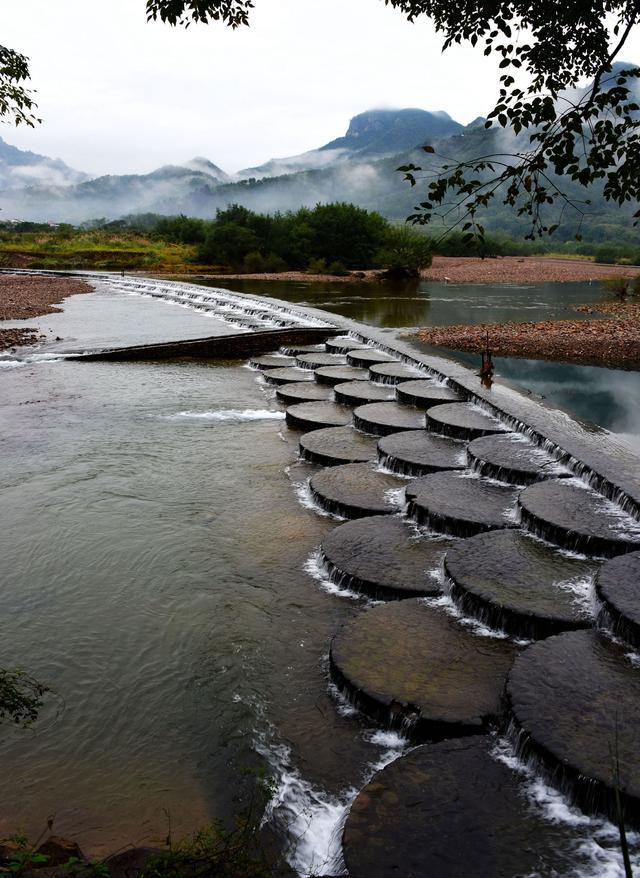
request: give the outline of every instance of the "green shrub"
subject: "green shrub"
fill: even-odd
[[[263,270],[268,273],[275,273],[287,271],[288,266],[284,259],[275,253],[272,252],[268,254],[264,262],[264,266]]]
[[[328,270],[326,260],[323,258],[312,258],[308,263],[306,270],[307,274],[324,274],[328,273]]]
[[[244,256],[243,267],[243,271],[246,273],[260,273],[265,271],[265,261],[262,255],[259,251],[253,251]]]
[[[341,261],[337,260],[330,263],[328,267],[328,274],[335,276],[346,276],[350,273],[346,266]]]
[[[386,232],[384,245],[378,253],[377,260],[390,276],[399,277],[405,277],[418,276],[421,269],[428,267],[432,263],[431,242],[427,237],[409,226],[405,225],[396,227],[390,227]]]

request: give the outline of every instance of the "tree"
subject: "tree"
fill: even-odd
[[[390,277],[419,277],[420,270],[432,265],[431,242],[424,236],[408,225],[389,227],[386,233],[384,243],[378,255],[378,262],[385,269]]]
[[[28,57],[0,45],[0,117],[12,117],[16,125],[23,123],[33,128],[40,120],[35,117],[32,111],[37,107],[32,97],[33,92],[25,87],[25,82],[29,80]]]

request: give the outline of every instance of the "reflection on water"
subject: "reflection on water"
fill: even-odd
[[[599,302],[605,294],[598,283],[534,284],[527,285],[505,284],[457,284],[417,283],[400,285],[386,284],[326,284],[290,282],[255,282],[231,280],[223,284],[234,290],[257,293],[317,307],[380,327],[410,328],[424,326],[572,319],[582,319],[588,316],[573,310],[577,304]],[[640,381],[636,372],[560,363],[495,357],[495,376],[509,379],[526,391],[543,397],[564,410],[622,435],[627,442],[640,450]],[[448,355],[479,369],[481,356],[448,351]],[[425,345],[424,350],[442,352]]]

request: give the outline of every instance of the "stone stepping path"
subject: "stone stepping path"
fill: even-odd
[[[619,786],[626,819],[637,825],[640,821],[640,749],[638,745],[638,729],[640,725],[640,674],[625,654],[628,648],[620,646],[593,630],[565,633],[539,642],[527,648],[516,660],[508,679],[507,694],[513,719],[527,753],[538,755],[553,775],[555,784],[570,789],[578,804],[591,812],[602,812],[617,824],[615,788]],[[616,780],[616,761],[620,774]]]
[[[334,366],[345,365],[347,361],[345,356],[323,352],[304,354],[296,356],[296,362],[299,367],[307,369],[316,369],[325,366]]]
[[[482,475],[519,485],[528,485],[540,480],[567,474],[555,459],[521,435],[516,433],[508,433],[481,437],[472,441],[468,448],[469,463]]]
[[[367,370],[348,366],[327,366],[319,368],[315,370],[315,380],[320,383],[333,386],[340,383],[356,381],[369,381],[369,374]]]
[[[421,431],[413,430],[391,434],[380,439],[378,443],[378,458],[384,467],[400,474],[419,476],[442,470],[466,469],[466,443]]]
[[[369,374],[372,380],[380,383],[394,385],[408,380],[415,379],[423,375],[421,371],[415,367],[399,362],[397,363],[384,363],[372,365],[369,370]]]
[[[330,388],[326,386],[320,385],[312,381],[302,381],[304,382],[287,383],[278,386],[276,390],[276,396],[278,400],[287,405],[293,405],[301,402],[327,400],[331,398],[332,392]]]
[[[314,344],[306,345],[302,344],[300,345],[284,346],[279,349],[280,353],[289,356],[296,357],[302,354],[307,354],[325,351],[325,344]]]
[[[420,537],[400,516],[375,516],[351,521],[337,527],[324,538],[321,548],[322,557],[329,570],[330,578],[338,584],[382,600],[433,595],[439,594],[441,589],[436,578],[429,575],[429,571],[440,570],[445,553],[452,544],[451,540]]]
[[[576,479],[555,479],[536,483],[525,489],[520,495],[519,502],[524,527],[542,538],[568,549],[589,555],[611,557],[640,548],[640,523],[626,515],[619,508]]]
[[[507,432],[507,428],[502,425],[498,420],[485,413],[472,403],[466,402],[460,402],[434,406],[428,410],[426,417],[427,428],[435,433],[465,440],[472,440],[486,435]]]
[[[596,579],[596,593],[603,605],[604,612],[599,621],[612,628],[616,636],[620,637],[636,649],[640,649],[640,552],[634,552],[606,561],[601,568]]]
[[[293,405],[286,408],[286,421],[288,427],[307,431],[311,431],[328,427],[337,427],[351,424],[352,416],[351,409],[331,401],[311,401]]]
[[[351,426],[316,430],[304,434],[300,440],[300,454],[306,460],[326,466],[332,466],[353,463],[373,462],[376,458],[376,439],[358,432]]]
[[[295,358],[279,355],[269,354],[260,356],[250,359],[249,364],[254,368],[261,370],[266,370],[290,367],[294,366],[296,362]]]
[[[314,380],[314,372],[295,367],[286,368],[270,369],[264,372],[264,377],[267,382],[278,385],[282,384]]]
[[[395,875],[405,878],[510,878],[527,875],[567,875],[574,872],[576,864],[576,841],[572,830],[565,825],[546,820],[526,801],[518,774],[490,754],[495,740],[486,736],[472,736],[418,747],[388,765],[367,784],[352,804],[343,832],[343,854],[350,878],[388,878]]]
[[[395,402],[376,402],[357,407],[353,414],[353,421],[356,428],[371,434],[382,436],[401,431],[412,430],[425,430],[424,412],[400,405]]]
[[[445,567],[453,599],[465,615],[472,616],[485,624],[519,638],[539,639],[568,630],[590,627],[593,621],[585,596],[597,566],[569,557],[557,549],[517,530],[499,530],[484,533],[456,543],[446,552]]]
[[[482,731],[502,713],[501,699],[506,678],[515,656],[515,646],[507,640],[476,636],[445,613],[427,605],[420,599],[410,599],[381,605],[360,614],[342,628],[332,641],[330,656],[332,673],[339,686],[351,694],[358,707],[383,722],[401,727],[415,739],[452,737]]]
[[[398,506],[391,492],[401,489],[403,485],[401,480],[393,476],[378,471],[375,465],[367,463],[358,463],[328,468],[310,478],[310,490],[317,503],[328,512],[347,518],[360,518],[372,515],[386,515],[398,512]]]
[[[334,392],[336,401],[346,405],[360,406],[370,402],[391,401],[395,400],[395,394],[393,388],[383,385],[376,384],[370,381],[352,381],[334,385]]]
[[[466,537],[490,530],[516,526],[512,515],[518,495],[518,489],[467,476],[455,471],[443,471],[424,476],[411,482],[406,489],[406,496],[409,503],[409,512],[419,523],[439,532]]]
[[[402,382],[396,385],[396,392],[398,401],[408,405],[412,405],[425,410],[437,405],[459,401],[461,396],[453,390],[429,379],[415,380]]]
[[[364,343],[360,342],[347,336],[336,336],[326,341],[325,346],[326,351],[331,353],[346,354],[351,351],[358,349],[365,349],[369,347]]]
[[[381,363],[399,363],[399,358],[373,348],[357,348],[347,352],[347,362],[351,365],[356,367],[369,368],[371,365]]]

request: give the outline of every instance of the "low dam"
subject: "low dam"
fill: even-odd
[[[637,746],[640,692],[640,458],[605,431],[581,423],[499,381],[486,389],[471,369],[446,358],[426,355],[406,337],[315,309],[190,284],[82,273],[104,295],[144,297],[207,314],[217,332],[199,338],[155,340],[129,345],[52,343],[40,355],[57,359],[79,396],[89,373],[100,402],[72,417],[100,420],[105,403],[111,419],[129,390],[150,418],[134,437],[131,420],[123,423],[101,464],[80,465],[99,438],[88,432],[72,465],[74,482],[110,478],[88,504],[87,534],[95,531],[104,502],[129,521],[130,557],[146,556],[133,570],[131,589],[155,564],[143,518],[153,517],[164,545],[184,543],[195,556],[190,588],[174,599],[170,577],[165,581],[166,636],[184,650],[181,616],[190,600],[199,616],[217,612],[233,632],[192,676],[193,689],[205,687],[230,675],[235,681],[225,696],[234,709],[251,710],[259,729],[251,746],[274,769],[280,785],[266,815],[283,838],[299,839],[288,860],[298,875],[349,875],[353,878],[504,875],[622,875],[617,823],[626,822],[633,863],[640,869],[640,752]],[[198,518],[199,538],[165,525],[163,501]],[[208,423],[216,428],[172,440],[172,455],[160,454],[163,428]],[[59,448],[41,473],[25,473],[41,491],[66,464]],[[232,713],[217,745],[239,761]],[[109,566],[109,540],[127,532],[103,525],[99,563]],[[25,768],[23,745],[9,742],[0,754],[9,764]],[[81,501],[68,482],[56,501],[64,512]],[[81,516],[62,535],[74,547],[82,547]],[[188,551],[163,559],[177,582]],[[43,743],[43,776],[62,751]],[[130,457],[144,491],[122,481]],[[204,531],[219,535],[215,558],[205,553]],[[187,409],[160,413],[174,392]],[[16,435],[6,446],[26,468]],[[198,513],[176,485],[186,479]],[[31,451],[50,454],[39,432]],[[197,371],[197,406],[187,401]],[[220,436],[224,422],[236,425],[231,439]],[[156,666],[142,647],[137,665]],[[136,456],[135,441],[144,443],[145,464]],[[325,783],[336,792],[325,798],[317,790]],[[63,405],[59,431],[73,410]],[[77,655],[91,656],[90,638]],[[20,514],[27,522],[37,499]],[[18,383],[20,355],[10,379]],[[152,642],[153,624],[141,627]],[[375,759],[366,749],[383,745]],[[171,481],[162,471],[176,465]],[[154,385],[165,369],[168,381]]]

